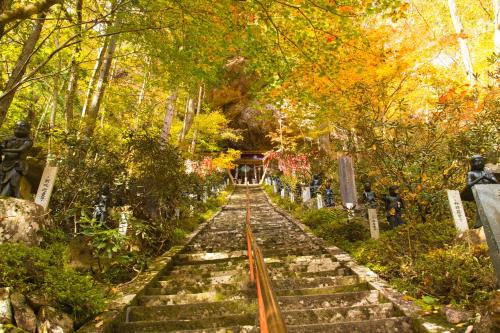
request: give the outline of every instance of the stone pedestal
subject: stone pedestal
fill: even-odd
[[[47,219],[45,219],[45,215],[43,207],[30,201],[13,198],[0,198],[0,243],[8,242],[17,243],[21,243],[32,246],[35,245],[39,245],[42,240],[42,237],[40,231],[47,227]]]

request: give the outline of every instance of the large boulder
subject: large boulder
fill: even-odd
[[[41,230],[47,228],[47,221],[43,207],[30,201],[13,198],[0,198],[0,243],[8,242],[17,243],[22,243],[30,246],[39,245],[42,240]]]
[[[43,306],[40,310],[38,316],[38,333],[72,333],[74,330],[73,326],[74,326],[73,320],[69,316],[63,312],[57,309],[53,308],[49,306]]]
[[[3,324],[11,324],[13,318],[10,300],[10,288],[0,288],[0,327],[2,323]]]
[[[13,292],[10,298],[15,320],[16,326],[23,329],[28,332],[35,333],[37,324],[37,318],[33,310],[28,304],[26,297],[22,293]]]

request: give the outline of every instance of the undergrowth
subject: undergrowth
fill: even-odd
[[[451,220],[436,220],[425,223],[410,222],[393,230],[386,228],[383,217],[379,217],[381,231],[379,240],[371,239],[366,218],[363,213],[358,213],[353,219],[349,220],[345,211],[336,209],[309,209],[303,206],[295,205],[291,210],[289,205],[283,205],[284,200],[274,193],[272,187],[266,186],[266,191],[277,204],[289,211],[311,229],[314,234],[350,253],[357,262],[370,268],[401,291],[418,300],[425,300],[442,305],[447,304],[473,309],[484,305],[496,287],[496,281],[486,245],[470,245],[456,239],[456,231]]]

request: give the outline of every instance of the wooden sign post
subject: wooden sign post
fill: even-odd
[[[379,224],[377,214],[377,210],[373,208],[369,208],[368,211],[368,216],[370,228],[371,238],[375,239],[379,239],[380,232],[379,229]]]
[[[43,172],[39,187],[35,199],[35,203],[41,206],[46,210],[48,207],[55,182],[58,169],[57,167],[46,166]]]
[[[130,206],[123,206],[121,210],[120,215],[119,230],[119,234],[123,235],[125,236],[127,232],[129,219],[130,219],[131,212],[130,211]]]
[[[304,203],[308,202],[311,198],[310,187],[304,187],[302,191],[302,200]]]
[[[339,172],[340,190],[343,203],[344,207],[350,207],[354,208],[357,204],[357,195],[355,183],[355,178],[353,162],[352,158],[347,156],[339,157]]]
[[[318,193],[316,198],[317,200],[317,207],[318,209],[322,209],[323,207],[323,200],[322,195]]]
[[[459,191],[455,190],[447,190],[447,193],[450,207],[456,228],[461,233],[468,230],[468,225],[464,210],[460,196]]]

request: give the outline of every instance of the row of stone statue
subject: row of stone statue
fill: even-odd
[[[467,181],[466,186],[461,193],[462,200],[467,201],[474,201],[472,191],[472,187],[477,184],[497,184],[498,182],[494,175],[489,171],[485,169],[485,160],[483,156],[479,155],[475,155],[471,158],[470,165],[470,170],[467,174]],[[393,228],[403,224],[402,213],[405,205],[399,193],[399,187],[395,185],[389,187],[388,193],[382,197],[386,217],[389,225]],[[333,191],[331,188],[331,181],[328,181],[323,185],[319,175],[314,175],[309,185],[311,196],[314,197],[321,193],[325,207],[334,207],[334,200]],[[362,197],[362,202],[366,208],[376,208],[378,199],[376,194],[372,189],[371,182],[364,183],[364,191]],[[279,193],[283,188],[286,193],[290,193],[291,189],[289,185],[283,183],[278,176],[274,176],[272,179]],[[302,184],[297,184],[296,192],[301,193],[302,189]],[[480,219],[476,219],[476,227],[481,227]]]
[[[402,217],[402,212],[405,206],[403,201],[399,193],[399,186],[391,186],[389,189],[389,193],[382,198],[384,204],[387,220],[391,227],[396,227],[405,223]],[[331,182],[327,181],[323,186],[319,175],[314,175],[309,187],[311,196],[316,198],[319,193],[321,195],[325,207],[332,207],[335,205],[333,191],[331,187]],[[362,201],[367,208],[377,208],[377,196],[371,187],[371,182],[364,183],[363,201]],[[272,178],[278,192],[285,191],[285,193],[290,193],[291,189],[289,185],[283,183],[279,177],[276,176]],[[296,190],[297,192],[302,193],[302,185],[298,183]]]

